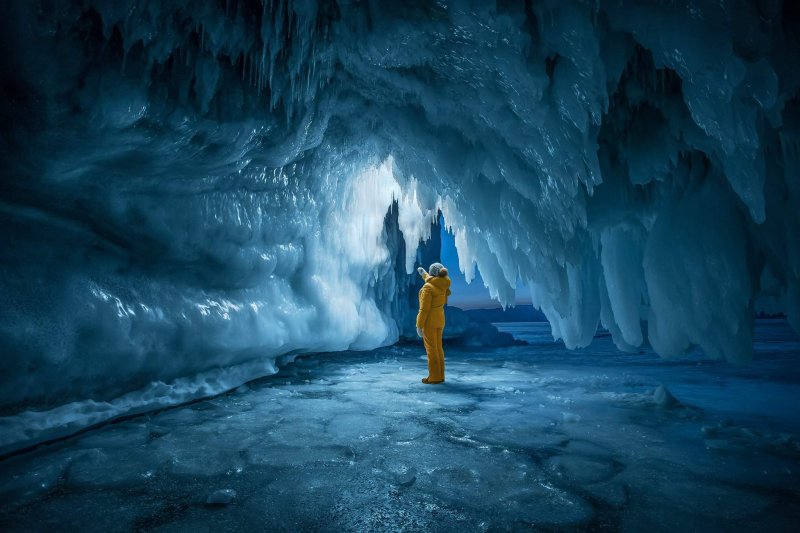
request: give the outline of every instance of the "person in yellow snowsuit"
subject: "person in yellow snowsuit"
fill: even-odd
[[[417,333],[423,340],[427,355],[429,376],[422,379],[422,383],[431,384],[442,383],[444,379],[444,354],[442,346],[442,338],[445,321],[444,307],[451,292],[450,288],[451,282],[446,268],[441,263],[433,263],[427,273],[423,267],[418,267],[418,272],[425,282],[419,293],[419,310],[416,320]]]

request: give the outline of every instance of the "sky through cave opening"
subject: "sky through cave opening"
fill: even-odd
[[[452,285],[453,294],[448,304],[464,309],[496,308],[501,307],[499,302],[491,297],[489,290],[482,278],[479,267],[474,264],[474,278],[468,282],[459,262],[458,252],[454,233],[452,229],[447,226],[444,216],[440,211],[438,215],[438,223],[441,241],[441,262],[448,267]],[[515,305],[531,305],[530,292],[521,280],[517,277]]]

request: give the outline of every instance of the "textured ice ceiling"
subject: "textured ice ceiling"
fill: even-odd
[[[600,322],[624,350],[648,343],[667,357],[698,343],[710,356],[745,362],[750,356],[753,316],[759,311],[784,312],[800,331],[800,57],[798,8],[792,0],[593,1],[193,1],[15,1],[3,3],[2,30],[2,289],[0,398],[7,414],[77,402],[125,398],[123,410],[215,391],[268,371],[277,355],[289,352],[373,347],[396,340],[403,327],[395,293],[406,283],[398,258],[410,273],[418,240],[426,238],[439,209],[455,232],[461,269],[471,275],[475,264],[500,302],[513,302],[516,279],[522,279],[551,322],[554,335],[571,347],[588,345]],[[394,198],[398,203],[394,226],[383,221]]]

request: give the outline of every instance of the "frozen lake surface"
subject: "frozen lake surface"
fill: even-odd
[[[1,531],[375,531],[490,531],[523,529],[665,531],[790,531],[800,515],[800,416],[800,342],[783,320],[758,321],[755,339],[756,360],[745,368],[702,359],[698,353],[680,360],[663,360],[651,353],[623,354],[615,349],[609,337],[600,333],[591,347],[571,352],[551,340],[546,324],[520,323],[498,325],[532,344],[494,350],[446,348],[447,383],[433,387],[420,384],[426,368],[421,345],[394,346],[374,351],[324,354],[301,358],[278,373],[219,397],[106,425],[0,461]]]

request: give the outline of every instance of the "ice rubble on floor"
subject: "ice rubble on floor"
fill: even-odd
[[[793,409],[778,409],[797,396],[800,376],[791,364],[799,346],[797,338],[779,339],[788,329],[784,323],[759,325],[756,334],[770,341],[753,368],[737,368],[695,357],[683,362],[662,361],[651,352],[620,355],[607,336],[598,338],[593,348],[569,352],[561,345],[543,339],[532,346],[496,349],[448,350],[448,382],[439,388],[424,387],[417,378],[424,369],[419,347],[403,346],[298,359],[278,374],[219,397],[105,426],[0,462],[0,527],[8,531],[40,530],[57,523],[63,529],[84,529],[88,521],[101,529],[113,518],[113,529],[135,529],[149,523],[177,532],[199,524],[216,529],[279,529],[289,524],[306,529],[340,531],[381,529],[448,530],[514,530],[533,527],[567,530],[601,524],[608,529],[663,531],[667,528],[790,531],[798,507],[796,470],[800,461],[800,426]],[[657,402],[661,383],[673,391],[680,404],[665,409]],[[754,385],[766,402],[748,401]]]

